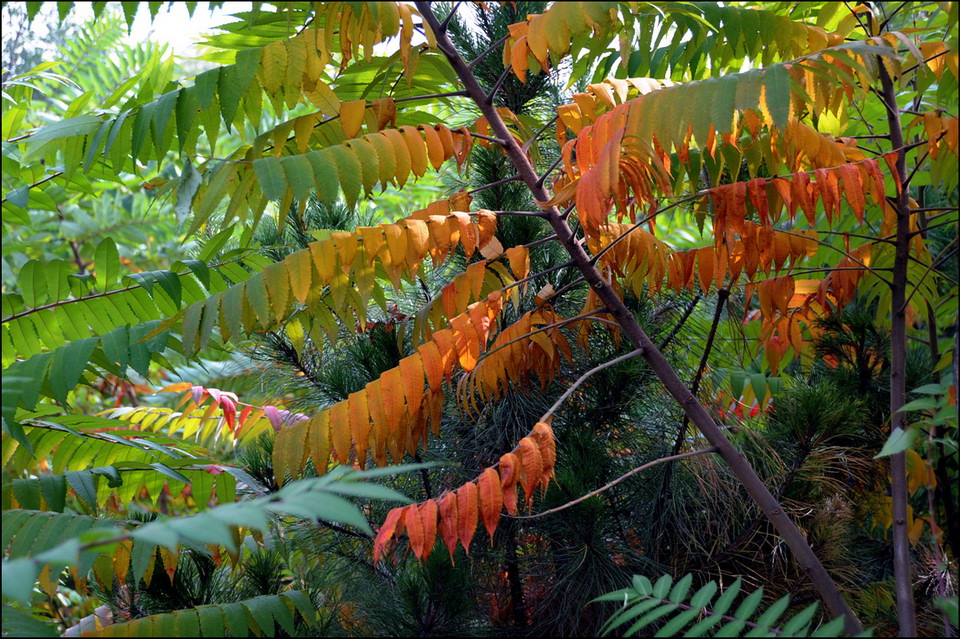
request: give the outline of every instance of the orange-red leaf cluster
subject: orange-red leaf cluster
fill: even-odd
[[[541,422],[510,452],[502,456],[497,468],[488,467],[475,479],[434,499],[390,510],[377,535],[374,548],[374,560],[381,560],[389,543],[406,531],[411,550],[420,562],[426,560],[434,547],[438,533],[448,550],[452,561],[458,541],[468,554],[478,523],[482,523],[492,543],[501,514],[504,509],[511,515],[517,515],[517,486],[522,487],[528,508],[532,507],[534,493],[539,488],[545,491],[554,473],[556,458],[556,448],[553,430],[548,424]]]

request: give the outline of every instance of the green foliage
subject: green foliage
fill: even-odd
[[[163,636],[194,637],[223,636],[228,632],[233,636],[249,636],[256,633],[262,636],[273,636],[278,627],[289,635],[294,636],[296,617],[301,618],[310,629],[316,627],[317,617],[313,603],[303,591],[290,590],[277,595],[264,595],[235,603],[211,605],[150,616],[128,622],[108,626],[98,631],[85,633],[85,636],[97,636],[150,637]]]
[[[622,635],[631,636],[656,624],[659,628],[653,636],[666,637],[681,635],[690,637],[711,636],[721,637],[732,636],[837,637],[843,633],[843,619],[836,619],[817,628],[813,620],[818,606],[814,603],[792,616],[782,617],[790,605],[790,596],[785,596],[768,607],[762,607],[763,588],[741,595],[741,580],[737,579],[717,597],[718,585],[712,580],[692,593],[693,577],[689,574],[675,582],[670,575],[663,575],[654,584],[644,576],[634,576],[630,587],[607,594],[593,601],[622,603],[622,607],[609,618],[602,631],[604,636],[630,623]]]

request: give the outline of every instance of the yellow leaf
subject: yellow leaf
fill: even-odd
[[[402,134],[410,154],[411,162],[411,170],[417,177],[421,177],[425,174],[427,167],[427,157],[425,144],[420,134],[417,129],[411,126],[403,126],[399,129]]]
[[[283,85],[287,66],[287,51],[283,41],[276,41],[264,47],[262,52],[261,65],[259,71],[261,75],[261,83],[264,88],[269,94],[274,95],[278,92]]]
[[[304,93],[313,105],[317,107],[324,116],[331,117],[338,114],[341,109],[341,103],[339,99],[330,87],[321,80],[317,80],[312,88],[304,87]]]
[[[348,102],[341,103],[339,112],[341,124],[345,138],[349,139],[357,136],[361,129],[366,108],[366,100],[356,100]]]

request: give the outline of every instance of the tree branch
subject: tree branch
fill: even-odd
[[[516,519],[535,519],[561,511],[576,505],[609,489],[628,478],[642,471],[659,464],[673,461],[685,458],[718,452],[717,447],[710,447],[658,459],[642,465],[631,470],[601,487],[563,505],[532,515],[519,515],[515,516],[505,515],[505,517],[510,517]]]
[[[543,422],[547,421],[571,394],[584,382],[591,376],[604,369],[637,356],[641,354],[641,350],[638,349],[631,352],[608,361],[593,368],[587,371],[570,386],[539,420]]]

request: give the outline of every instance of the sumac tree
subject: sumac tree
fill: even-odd
[[[956,282],[946,267],[957,253],[957,3],[770,3],[751,7],[715,3],[560,2],[531,9],[466,3],[330,3],[257,4],[208,40],[213,67],[182,83],[159,57],[113,89],[83,92],[41,124],[35,92],[49,87],[52,64],[4,81],[4,233],[70,217],[103,194],[148,194],[179,240],[203,244],[157,265],[138,267],[135,243],[70,241],[68,254],[33,245],[20,249],[3,293],[4,577],[5,617],[32,628],[22,611],[35,585],[53,599],[65,574],[80,593],[92,579],[105,589],[175,576],[185,548],[236,564],[247,532],[262,542],[285,516],[316,522],[361,539],[374,572],[407,550],[426,563],[441,540],[453,562],[504,527],[514,620],[527,623],[516,559],[519,527],[539,516],[564,464],[559,435],[576,429],[575,401],[601,372],[638,357],[645,362],[648,388],[683,411],[679,432],[664,433],[665,453],[628,473],[665,463],[654,511],[665,508],[674,469],[709,455],[737,480],[745,508],[761,512],[831,613],[855,633],[862,625],[822,559],[781,502],[790,480],[773,489],[748,461],[726,405],[752,401],[762,415],[778,380],[808,367],[827,320],[851,305],[875,310],[889,380],[887,421],[890,497],[876,516],[889,519],[900,632],[917,633],[910,547],[924,537],[937,553],[955,476]],[[433,441],[449,452],[470,438],[450,421],[494,423],[496,407],[559,385],[567,390],[510,442],[475,450],[469,478],[419,467],[424,487],[405,491],[415,500],[372,522],[343,497],[399,499],[396,492],[359,480],[424,457]],[[309,624],[322,622],[302,574],[297,588],[150,616],[112,628],[110,632],[247,633],[249,620],[266,635],[275,623],[293,633],[295,610]],[[291,395],[256,401],[190,377],[192,363],[222,360],[251,344],[281,344],[308,384],[326,391],[324,406],[298,410]],[[396,350],[363,379],[318,374],[308,360],[386,334]],[[664,353],[702,297],[715,302],[704,347],[687,342],[696,373],[691,383]],[[450,186],[443,197],[366,225],[341,212],[405,194],[440,176]],[[660,345],[647,335],[637,301],[695,294],[692,303]],[[908,340],[926,342],[937,377],[907,406]],[[711,375],[711,350],[735,348],[751,374]],[[83,409],[84,386],[103,389],[108,380],[118,407],[93,415]],[[715,345],[725,304],[737,302],[743,331]],[[845,345],[829,357],[860,356],[866,381],[881,355],[871,344],[854,353]],[[270,453],[251,470],[235,454],[239,445],[262,446],[266,437]],[[140,404],[138,394],[157,388],[180,396],[175,405]],[[168,518],[141,524],[128,521],[138,500]],[[475,206],[476,200],[509,189],[512,205],[494,210]],[[559,96],[561,104],[525,108],[538,94]],[[475,186],[470,175],[490,169],[506,173]],[[612,346],[607,362],[590,355],[599,340]],[[930,495],[927,517],[915,513],[920,493]],[[122,4],[130,25],[138,4]]]

